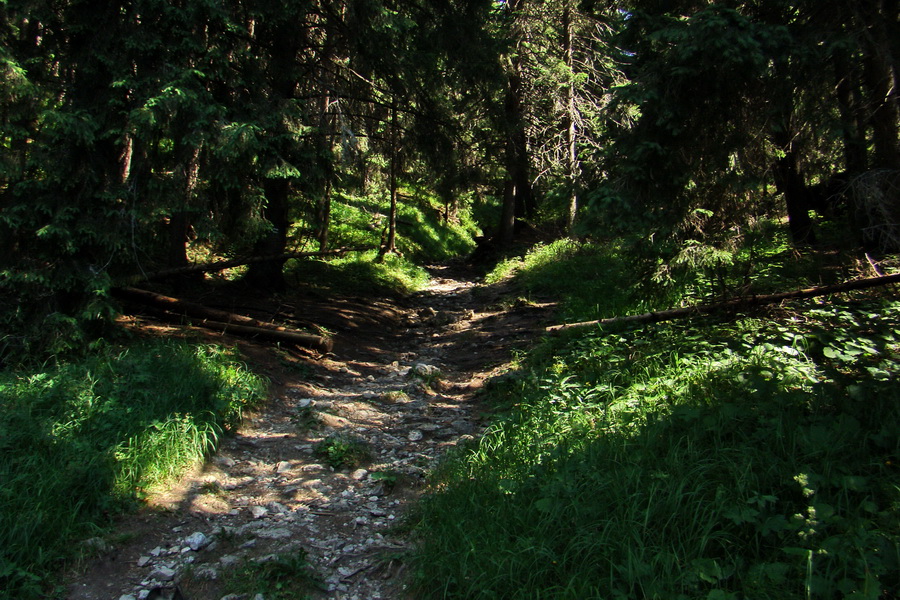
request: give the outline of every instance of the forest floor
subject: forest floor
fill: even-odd
[[[310,598],[342,600],[411,599],[404,587],[404,557],[414,540],[404,516],[425,488],[425,475],[447,451],[481,434],[487,415],[476,394],[488,379],[503,372],[517,349],[530,347],[550,322],[553,305],[516,300],[506,285],[479,286],[466,268],[430,267],[432,279],[427,289],[404,299],[367,298],[266,300],[219,298],[219,303],[239,312],[236,301],[252,305],[253,316],[284,315],[325,326],[334,334],[335,350],[324,357],[238,341],[250,367],[271,379],[270,399],[233,434],[224,438],[216,455],[172,488],[152,495],[140,513],[123,517],[106,545],[66,583],[69,600],[140,600],[150,597],[170,597],[176,583],[184,600],[270,600],[264,591],[281,574],[294,579],[307,572],[311,575]],[[132,325],[149,334],[172,335],[181,330],[141,320]],[[243,585],[242,595],[226,595],[236,585]]]

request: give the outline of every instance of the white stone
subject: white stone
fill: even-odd
[[[219,559],[220,564],[224,567],[233,567],[240,563],[241,561],[240,557],[233,555],[224,555]]]
[[[414,442],[422,440],[423,436],[422,432],[418,430],[413,430],[409,432],[408,437],[409,441]]]
[[[190,550],[197,551],[201,550],[210,544],[212,540],[203,533],[201,532],[195,532],[186,538],[185,542],[188,546]]]
[[[253,505],[255,506],[250,507],[250,512],[254,519],[259,519],[266,515],[268,511],[265,507],[257,505]]]
[[[163,566],[158,566],[150,573],[150,577],[157,579],[161,581],[170,581],[174,579],[175,573],[173,569]]]
[[[141,556],[137,561],[137,566],[139,567],[143,567],[147,566],[150,562],[151,561],[151,557],[147,556]]]
[[[289,529],[283,528],[273,528],[271,529],[263,529],[257,532],[257,536],[262,538],[269,539],[279,539],[290,538],[292,535]]]
[[[291,463],[288,461],[282,461],[277,464],[276,473],[281,474],[290,471],[292,467]]]
[[[351,478],[355,480],[359,481],[363,479],[368,475],[368,471],[361,468],[356,470],[351,474]]]

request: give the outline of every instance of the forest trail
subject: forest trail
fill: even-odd
[[[122,519],[113,543],[66,585],[68,600],[142,600],[155,588],[171,589],[177,582],[185,600],[220,600],[227,596],[223,582],[249,562],[304,555],[318,584],[309,597],[316,599],[364,600],[412,598],[403,588],[404,553],[412,543],[402,525],[404,514],[423,491],[425,474],[445,452],[483,431],[482,412],[474,395],[486,380],[503,370],[515,348],[531,346],[551,319],[552,305],[509,301],[504,286],[477,286],[469,273],[442,266],[429,268],[433,277],[427,289],[405,300],[357,299],[302,303],[292,311],[327,327],[335,333],[334,353],[311,361],[261,345],[240,343],[252,367],[272,380],[270,401],[250,417],[236,434],[225,438],[216,456],[174,488],[151,498],[147,509]],[[324,439],[332,441],[330,459],[352,458],[360,447],[367,454],[352,466],[333,468],[322,451]],[[228,600],[271,598],[252,592]]]

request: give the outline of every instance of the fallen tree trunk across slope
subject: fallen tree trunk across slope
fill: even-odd
[[[650,312],[637,315],[632,315],[575,323],[551,326],[546,328],[547,333],[556,334],[569,329],[616,324],[633,324],[650,323],[671,320],[726,310],[734,310],[775,303],[787,300],[802,299],[876,287],[900,282],[900,274],[855,280],[844,283],[766,295],[741,296],[719,303]]]
[[[342,256],[350,252],[363,252],[372,248],[342,248],[327,251],[307,252],[300,252],[272,255],[248,257],[191,265],[132,276],[125,279],[121,285],[134,285],[142,282],[198,273],[216,272],[231,268],[264,262],[305,258],[317,258],[329,256]]]
[[[204,328],[240,336],[292,344],[325,352],[331,351],[333,344],[331,339],[323,336],[294,331],[270,323],[266,323],[246,316],[215,309],[193,302],[131,287],[113,288],[112,293],[114,297],[154,308],[173,315],[185,315],[198,319],[194,324]]]

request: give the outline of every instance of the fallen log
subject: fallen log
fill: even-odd
[[[900,282],[900,273],[891,275],[861,279],[832,285],[815,287],[773,294],[736,297],[719,303],[680,308],[583,322],[551,326],[544,329],[551,334],[556,334],[567,330],[592,326],[602,326],[614,324],[631,324],[652,323],[708,314],[725,310],[734,310],[781,302],[787,300],[803,299],[886,285]]]
[[[371,248],[342,248],[326,251],[287,253],[281,254],[239,258],[192,265],[136,275],[124,279],[122,285],[128,286],[147,281],[162,279],[197,273],[217,272],[230,268],[264,262],[283,261],[294,259],[333,256],[342,256],[350,252],[364,252]]]
[[[330,352],[333,346],[332,340],[327,337],[290,330],[284,327],[261,321],[246,316],[212,308],[193,302],[131,287],[113,288],[112,295],[117,298],[137,303],[170,313],[176,313],[199,319],[195,325],[217,331],[248,337],[293,344],[323,352]]]
[[[291,344],[314,349],[320,352],[326,353],[331,351],[333,347],[332,339],[321,336],[288,330],[282,327],[276,328],[266,328],[244,325],[240,325],[233,323],[204,320],[193,324],[198,326],[228,334],[257,339],[261,339],[276,342]]]

